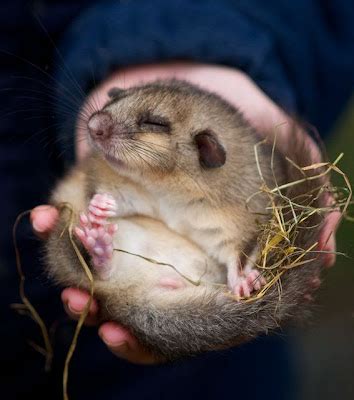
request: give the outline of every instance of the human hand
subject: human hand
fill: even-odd
[[[159,79],[169,79],[174,78],[186,80],[208,90],[215,92],[241,110],[247,120],[257,131],[266,135],[271,132],[277,127],[277,143],[283,151],[287,151],[287,139],[292,132],[293,126],[289,117],[243,73],[235,69],[220,66],[206,65],[183,62],[140,66],[120,70],[106,80],[88,96],[84,109],[83,116],[94,107],[97,111],[108,101],[107,91],[113,87],[120,87],[125,89],[138,84]],[[111,351],[118,356],[134,363],[146,364],[157,362],[152,355],[145,350],[128,330],[113,322],[105,322],[99,328],[99,335]],[[321,233],[319,248],[327,252],[324,263],[327,267],[335,263],[335,238],[334,233],[340,217],[339,212],[332,212],[327,218]],[[39,236],[45,238],[57,221],[58,212],[55,208],[47,206],[39,206],[33,210],[31,215],[33,227]],[[90,296],[85,292],[75,288],[67,288],[62,293],[62,300],[68,315],[74,319],[78,319],[83,311]],[[88,147],[85,124],[80,120],[77,126],[76,149],[77,158],[82,160],[88,152]],[[98,304],[93,300],[86,322],[87,325],[97,325]],[[314,154],[314,159],[320,160],[320,153],[315,143],[305,132],[301,132],[303,139]],[[314,277],[310,283],[315,289],[320,283],[318,277]]]
[[[100,325],[98,333],[111,352],[117,356],[133,363],[142,364],[149,364],[157,362],[155,358],[139,344],[135,337],[125,328],[113,322],[107,322]],[[31,215],[31,220],[33,229],[38,236],[44,240],[47,238],[50,232],[54,227],[59,217],[59,213],[56,208],[48,205],[41,205],[32,210]],[[72,319],[77,320],[84,311],[86,306],[89,301],[89,293],[75,288],[65,288],[62,293],[61,298],[67,313]],[[93,299],[85,323],[88,327],[98,325],[98,303]]]

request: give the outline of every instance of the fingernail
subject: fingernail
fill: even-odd
[[[125,354],[129,351],[129,347],[127,342],[123,341],[124,342],[115,343],[111,343],[107,341],[102,338],[102,339],[107,346],[115,353],[121,354],[121,355]]]
[[[43,233],[45,231],[45,227],[38,225],[38,224],[35,219],[32,223],[32,226],[35,231],[39,233]]]
[[[108,329],[103,335],[102,331],[98,331],[101,338],[105,343],[115,347],[118,346],[118,347],[121,345],[125,343],[126,345],[126,335],[121,330],[117,329]]]
[[[74,312],[72,313],[80,314],[84,311],[87,305],[88,301],[87,299],[80,298],[76,298],[69,301],[68,301],[67,305],[70,311]],[[88,310],[91,311],[91,310],[92,309]]]
[[[113,348],[115,352],[122,353],[123,353],[127,352],[128,348],[129,347],[127,342],[126,341],[121,339],[122,338],[115,337],[115,335],[108,334],[104,335],[100,332],[99,331],[99,335],[103,341],[108,347]]]
[[[65,304],[69,312],[71,312],[73,314],[80,314],[82,313],[82,309],[79,309],[74,306],[68,302],[66,303]]]

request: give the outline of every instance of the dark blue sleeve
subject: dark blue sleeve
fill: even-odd
[[[352,92],[354,81],[354,23],[354,4],[348,1],[301,0],[284,2],[280,0],[224,0],[220,1],[206,0],[137,0],[124,2],[110,1],[99,2],[84,12],[73,24],[63,39],[61,49],[64,58],[57,63],[66,67],[58,69],[58,79],[68,92],[75,93],[78,82],[85,93],[110,72],[122,66],[174,59],[186,59],[232,66],[242,69],[275,101],[288,111],[313,124],[323,135],[328,131]],[[63,136],[65,140],[71,142],[73,121],[69,121]]]

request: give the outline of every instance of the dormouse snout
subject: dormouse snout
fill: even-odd
[[[113,120],[109,113],[100,111],[92,115],[88,122],[88,128],[90,136],[94,140],[103,140],[107,139],[112,135],[113,131]]]
[[[89,133],[91,137],[94,141],[98,141],[103,142],[109,140],[113,135],[122,137],[129,136],[129,131],[125,125],[116,121],[114,121],[110,113],[106,111],[99,111],[91,116],[88,122],[88,127]]]

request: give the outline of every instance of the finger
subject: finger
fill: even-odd
[[[113,322],[108,322],[101,325],[99,329],[99,335],[112,353],[121,358],[136,364],[154,364],[160,361],[148,351],[142,347],[134,336],[126,329]]]
[[[338,211],[333,211],[326,217],[325,224],[321,231],[319,241],[318,247],[320,248],[318,249],[329,253],[324,255],[324,266],[329,267],[333,266],[336,260],[336,256],[335,253],[336,249],[335,232],[338,226],[339,222],[341,218],[341,213]]]
[[[335,264],[336,260],[336,253],[335,255],[336,249],[336,244],[335,235],[333,232],[327,242],[326,246],[325,246],[324,250],[330,252],[326,254],[325,253],[325,257],[324,266],[328,268],[332,267]]]
[[[42,205],[33,209],[31,212],[30,218],[32,225],[34,231],[40,238],[45,239],[47,238],[48,234],[54,227],[57,221],[59,216],[59,212],[55,207],[48,205]]]
[[[76,288],[67,288],[62,291],[61,297],[65,310],[70,317],[75,320],[78,320],[85,309],[86,306],[90,299],[90,295],[86,292]],[[97,302],[93,299],[90,306],[89,312],[85,320],[85,325],[89,326],[93,326],[98,324],[98,307]]]

